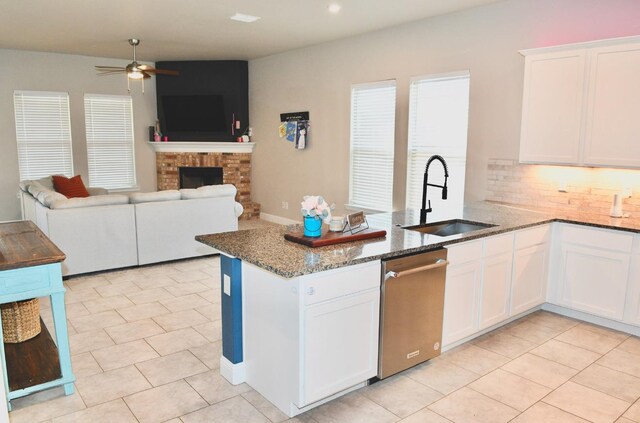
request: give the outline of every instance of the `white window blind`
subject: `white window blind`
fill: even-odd
[[[59,92],[14,91],[14,104],[20,180],[35,179],[51,175],[58,175],[73,176],[72,151],[68,93]]]
[[[453,217],[461,216],[463,207],[466,160],[470,78],[468,71],[452,74],[412,78],[410,89],[408,149],[406,208],[420,209],[421,205],[423,179],[426,163],[429,157],[435,154],[441,155],[446,161],[449,169],[448,190],[448,200],[441,200],[441,191],[436,188],[429,188],[429,195],[434,211],[445,212]],[[429,182],[441,185],[444,181],[444,174],[440,162],[433,162],[429,171]]]
[[[395,127],[396,81],[384,81],[379,83],[353,85],[351,92],[351,130],[350,141],[351,149],[350,172],[350,205],[360,208],[379,211],[392,211],[394,149]]]
[[[131,96],[85,94],[84,100],[89,178],[89,185],[111,189],[128,189],[136,186],[132,103]]]

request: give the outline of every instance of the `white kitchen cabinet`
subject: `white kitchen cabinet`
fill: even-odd
[[[640,167],[640,122],[637,118],[640,114],[640,96],[629,94],[640,91],[640,36],[521,51],[525,58],[525,71],[520,150],[520,161],[526,163],[541,163],[625,167]]]
[[[634,254],[632,254],[631,259],[630,273],[629,282],[627,290],[627,301],[625,307],[625,311],[624,322],[630,324],[640,326],[640,235],[636,235],[635,238]]]
[[[577,163],[579,159],[586,56],[585,49],[532,55],[526,55],[521,134],[520,161],[527,163],[545,163],[566,164]]]
[[[482,270],[483,239],[459,244],[455,244],[447,247],[447,259],[450,263],[447,268],[446,275],[442,346],[446,347],[471,335],[478,331],[479,304]]]
[[[373,289],[359,294],[317,304],[306,308],[304,314],[304,359],[302,365],[304,369],[302,404],[309,404],[362,382],[377,374],[378,356],[378,340],[380,293],[379,289]]]
[[[358,386],[377,374],[379,326],[381,261],[373,261],[365,263],[287,279],[245,262],[242,263],[243,299],[244,364],[247,383],[289,416],[297,415],[307,406]]]
[[[452,265],[447,269],[446,278],[442,343],[445,347],[471,335],[478,330],[478,304],[482,270],[480,259],[471,262],[457,265]]]
[[[548,277],[548,257],[550,234],[550,224],[519,231],[515,234],[511,296],[510,307],[510,315],[513,316],[522,313],[542,304],[545,302]]]
[[[584,156],[584,163],[588,165],[608,166],[640,167],[640,98],[640,43],[595,48],[590,51],[590,77],[588,93]]]
[[[505,320],[509,317],[509,303],[511,283],[512,267],[512,251],[483,259],[482,274],[482,282],[480,312],[479,329],[484,329]]]
[[[557,259],[552,297],[553,303],[572,309],[615,320],[622,320],[624,316],[633,237],[631,234],[594,228],[581,228],[574,225],[560,225],[558,229],[556,252],[559,253]]]
[[[545,302],[547,279],[547,261],[548,247],[546,244],[525,248],[514,252],[513,267],[510,315],[516,315],[533,308]]]

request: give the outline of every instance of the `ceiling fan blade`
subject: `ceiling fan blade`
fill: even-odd
[[[120,74],[124,74],[125,72],[126,71],[118,70],[106,70],[108,71],[102,70],[104,71],[99,71],[98,75],[105,75]]]
[[[147,74],[147,71],[143,71],[142,74],[143,74],[143,78],[146,79],[151,78],[151,76],[148,72]]]
[[[145,72],[149,72],[161,75],[165,75],[178,76],[180,72],[173,70],[153,69],[145,69]]]
[[[101,71],[106,70],[120,70],[122,71],[126,69],[123,67],[105,66],[95,66],[96,69]]]

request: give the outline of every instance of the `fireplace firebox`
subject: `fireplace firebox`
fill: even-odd
[[[206,185],[214,185],[223,184],[223,167],[179,167],[179,184],[180,188],[197,188]]]

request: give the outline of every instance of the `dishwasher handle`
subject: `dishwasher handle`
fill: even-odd
[[[384,279],[387,280],[391,278],[398,278],[420,272],[438,268],[446,266],[449,264],[449,261],[445,259],[438,259],[436,262],[428,265],[413,268],[403,271],[399,272],[391,271],[387,272]]]

